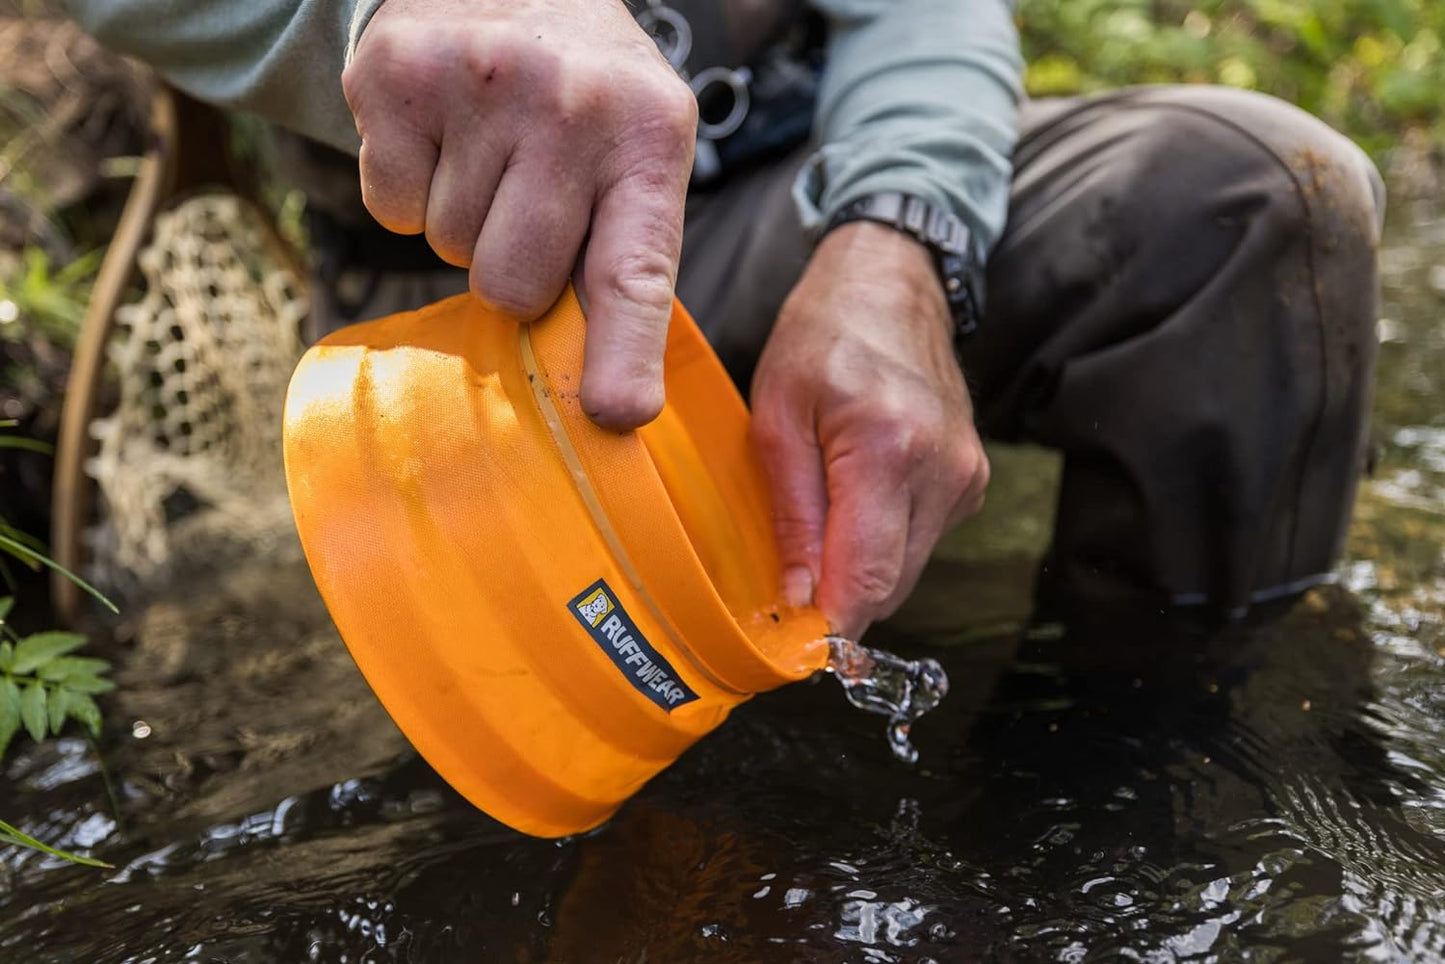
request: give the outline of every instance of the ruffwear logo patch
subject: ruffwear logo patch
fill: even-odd
[[[568,603],[568,609],[616,666],[631,685],[662,709],[668,711],[697,699],[697,695],[683,682],[674,669],[652,646],[641,633],[604,580],[599,579]]]

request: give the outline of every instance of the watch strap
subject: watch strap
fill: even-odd
[[[823,234],[847,222],[866,220],[884,224],[913,237],[932,252],[950,311],[955,323],[955,337],[960,338],[975,331],[982,313],[983,275],[981,261],[968,224],[952,213],[917,197],[900,192],[879,192],[860,197],[844,205],[828,221]]]

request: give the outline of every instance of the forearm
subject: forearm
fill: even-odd
[[[65,6],[84,28],[107,46],[146,61],[171,83],[202,100],[254,113],[320,141],[354,153],[360,144],[340,84],[354,21],[359,28],[380,0],[118,0],[64,0]]]
[[[1001,233],[1007,211],[1011,153],[1015,142],[1022,69],[1011,5],[1005,0],[813,0],[831,21],[829,55],[814,129],[821,148],[799,178],[795,191],[806,223],[814,227],[851,199],[881,191],[898,191],[919,196],[964,218],[984,248],[990,248]]]

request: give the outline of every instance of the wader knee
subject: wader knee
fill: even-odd
[[[1046,285],[1084,264],[1091,275],[1060,290],[1072,303],[1028,361],[1037,408],[1015,414],[1020,433],[1061,449],[1066,456],[1059,517],[1044,584],[1076,595],[1143,594],[1154,600],[1234,614],[1327,580],[1342,545],[1363,457],[1375,351],[1375,253],[1384,194],[1377,174],[1358,148],[1303,112],[1261,95],[1215,89],[1156,88],[1119,94],[1073,136],[1082,141],[1068,189],[1074,214],[1054,217],[1062,229],[1096,245],[1090,253],[1056,252]],[[1069,179],[1071,169],[1056,158],[1052,178]]]

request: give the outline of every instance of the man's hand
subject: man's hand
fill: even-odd
[[[827,233],[784,305],[759,364],[752,390],[754,436],[771,479],[774,520],[784,568],[785,593],[795,605],[815,601],[836,632],[857,639],[871,622],[893,612],[912,589],[939,537],[951,526],[976,513],[982,504],[990,469],[973,424],[971,403],[951,345],[952,323],[930,253],[915,241],[887,227],[858,221]]]
[[[471,288],[487,305],[521,321],[535,320],[556,300],[574,270],[587,300],[589,321],[581,392],[583,408],[597,423],[619,429],[633,428],[654,418],[663,404],[662,360],[681,243],[684,204],[696,134],[696,100],[618,0],[387,0],[372,17],[342,80],[362,141],[360,164],[364,200],[373,216],[390,231],[425,235],[438,256],[457,266],[469,266]]]

